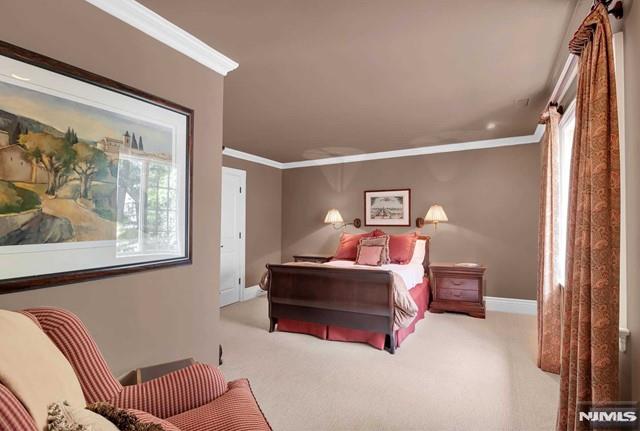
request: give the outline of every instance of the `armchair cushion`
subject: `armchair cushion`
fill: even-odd
[[[173,416],[209,403],[226,392],[227,386],[222,373],[215,367],[204,364],[195,364],[191,366],[141,384],[126,387],[114,397],[107,401],[115,406],[120,408],[141,410],[163,419]]]
[[[252,392],[247,379],[239,379],[229,383],[227,392],[213,402],[169,418],[167,420],[175,425],[182,431],[209,431],[213,430],[234,431],[271,431],[271,428],[259,407]]]

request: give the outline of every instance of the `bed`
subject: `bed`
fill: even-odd
[[[320,265],[274,264],[267,265],[268,275],[269,333],[275,330],[310,334],[327,340],[365,342],[379,349],[384,349],[393,354],[407,336],[414,331],[416,323],[423,318],[430,299],[428,274],[429,256],[429,236],[418,236],[416,244],[424,245],[424,258],[416,265],[385,265],[374,269],[361,267],[350,261],[333,261]],[[418,310],[410,324],[401,328],[394,324],[396,310],[393,287],[394,272],[403,279]]]

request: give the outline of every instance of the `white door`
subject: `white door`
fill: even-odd
[[[242,297],[241,292],[245,285],[244,272],[245,237],[244,233],[245,225],[245,211],[246,175],[245,171],[223,167],[222,174],[221,207],[220,282],[220,307],[239,301]]]

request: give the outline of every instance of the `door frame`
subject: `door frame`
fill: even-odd
[[[238,302],[242,302],[244,297],[244,290],[246,286],[246,267],[246,197],[246,171],[238,169],[226,167],[222,167],[221,176],[221,191],[224,183],[224,173],[236,176],[240,179],[240,185],[241,189],[239,203],[239,217],[238,224],[240,229],[241,241],[239,248],[240,261],[239,266],[240,282],[238,286]],[[220,297],[220,283],[218,279],[219,290],[218,294]],[[219,301],[219,308],[223,307]],[[222,211],[222,206],[219,210]],[[220,242],[223,240],[220,237]]]

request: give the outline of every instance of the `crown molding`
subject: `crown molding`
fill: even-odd
[[[462,151],[496,148],[510,146],[539,143],[544,132],[544,125],[538,125],[534,133],[530,135],[495,139],[429,146],[399,150],[335,157],[284,163],[229,148],[223,149],[223,155],[245,160],[279,169],[290,169],[348,163],[405,157]]]
[[[237,68],[239,64],[206,44],[191,34],[134,0],[84,0],[89,3],[154,38],[220,74],[225,76],[231,71]]]
[[[554,102],[559,103],[563,98],[568,90],[576,79],[578,71],[579,57],[578,57],[570,53],[559,76],[555,86],[549,98],[548,103]]]
[[[462,151],[494,148],[535,143],[539,143],[544,131],[544,126],[538,125],[534,134],[523,136],[466,142],[422,147],[390,151],[327,158],[294,162],[284,163],[284,168],[287,169],[357,162],[385,159],[406,157]]]
[[[279,169],[285,169],[285,164],[283,163],[259,156],[226,147],[223,150],[223,155],[256,163],[268,166]]]

